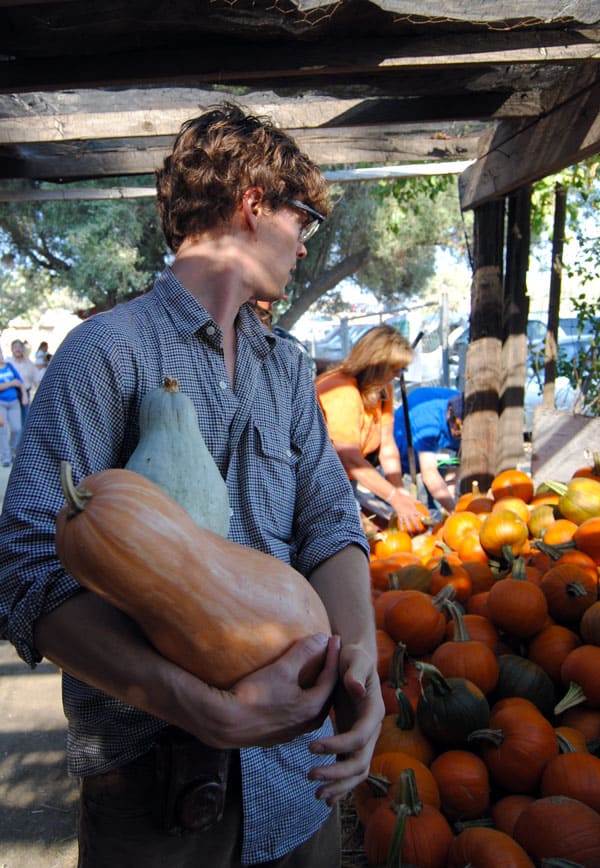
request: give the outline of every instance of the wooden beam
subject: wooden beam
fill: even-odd
[[[420,136],[406,136],[387,128],[349,128],[342,129],[291,130],[299,146],[319,165],[414,162],[470,160],[477,158],[479,140],[477,136],[452,137]],[[27,148],[23,153],[16,147],[0,150],[0,178],[26,178],[42,180],[68,180],[112,176],[138,175],[152,173],[160,167],[172,144],[172,137],[159,144],[145,143],[136,147],[135,142],[123,143],[121,148],[104,146],[100,149],[81,143],[66,144],[61,148],[54,144],[49,150]]]
[[[0,189],[0,202],[47,201],[100,200],[143,198],[155,197],[157,190],[153,187],[136,187],[119,186],[108,188],[70,188],[44,189],[34,188],[19,190]],[[372,180],[387,180],[400,177],[413,177],[455,174],[462,172],[468,163],[461,161],[452,163],[412,164],[401,166],[391,166],[371,168],[323,171],[324,176],[329,182],[336,183],[362,182]]]
[[[143,33],[126,37],[132,43],[126,49],[91,46],[85,56],[76,54],[70,45],[61,49],[40,48],[40,38],[32,45],[4,47],[15,56],[0,65],[0,92],[49,91],[63,89],[170,83],[174,84],[253,85],[264,87],[282,87],[284,83],[297,87],[348,82],[349,77],[399,74],[415,78],[409,89],[415,93],[415,82],[428,70],[452,70],[454,77],[459,69],[502,66],[508,70],[528,64],[543,66],[583,62],[599,58],[599,28],[577,30],[562,29],[550,30],[531,29],[520,31],[450,34],[429,38],[426,27],[422,38],[400,34],[393,37],[337,37],[335,31],[328,33],[327,40],[311,40],[261,38],[260,29],[254,28],[255,38],[251,40],[235,38],[223,28],[217,33],[197,32],[197,44],[191,49],[188,44],[177,45],[178,35],[157,50],[155,44],[143,45]],[[442,77],[438,84],[443,88],[446,82]]]
[[[565,18],[592,23],[598,20],[598,12],[596,0],[573,0],[567,4],[562,0],[536,0],[535,6],[527,12],[522,0],[495,0],[491,3],[483,0],[423,0],[418,5],[412,0],[370,0],[376,5],[397,15],[429,17],[447,21],[452,20],[487,22],[513,21],[524,20],[552,21]],[[327,5],[326,0],[293,0],[303,10],[318,8]]]
[[[600,151],[600,81],[578,93],[534,123],[501,121],[497,128],[488,152],[465,171],[459,180],[461,206],[464,210],[478,207],[576,163]]]

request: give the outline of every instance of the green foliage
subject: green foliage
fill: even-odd
[[[597,276],[600,265],[600,229],[598,219],[600,211],[600,181],[598,177],[598,170],[600,166],[600,154],[589,159],[574,165],[555,175],[547,176],[535,184],[533,189],[531,222],[532,230],[532,244],[539,244],[551,236],[554,210],[554,198],[557,185],[561,185],[567,191],[565,241],[576,246],[577,252],[573,262],[564,262],[565,274],[576,279],[583,286]]]
[[[577,409],[590,415],[600,415],[600,300],[589,300],[582,294],[571,302],[577,314],[578,334],[580,341],[580,347],[574,358],[566,359],[559,346],[558,352],[557,373],[568,378],[571,384],[581,398]]]
[[[293,283],[289,288],[289,302],[292,306],[304,293],[308,292],[325,269],[338,265],[360,251],[366,251],[360,263],[350,276],[354,282],[377,296],[383,305],[394,307],[421,293],[434,271],[436,246],[442,245],[464,254],[464,230],[460,213],[456,178],[451,175],[397,179],[388,181],[355,182],[331,188],[332,197],[336,203],[331,215],[308,247],[308,256],[297,265]],[[344,307],[340,294],[328,287],[329,291],[320,301],[320,308],[330,313],[339,312]]]
[[[29,201],[0,204],[0,247],[5,255],[0,270],[0,280],[3,286],[27,286],[27,292],[13,292],[5,315],[22,313],[45,294],[55,289],[66,289],[81,301],[82,308],[106,309],[143,292],[164,265],[166,250],[153,199],[109,200],[90,200]],[[138,178],[135,184],[149,183],[147,178]],[[102,186],[96,182],[92,187]]]

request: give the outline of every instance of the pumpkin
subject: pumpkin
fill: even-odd
[[[181,506],[145,477],[126,469],[109,469],[90,475],[75,489],[68,462],[62,462],[61,474],[67,505],[58,513],[56,525],[56,551],[64,567],[81,585],[93,591],[136,621],[152,644],[164,656],[213,686],[228,689],[244,676],[276,660],[297,640],[315,633],[331,634],[325,606],[307,580],[284,562],[249,547],[242,546],[199,526]],[[313,681],[325,657],[322,648],[300,676],[303,684]]]
[[[402,690],[397,690],[397,708],[395,713],[390,713],[384,716],[379,735],[374,748],[373,755],[391,752],[400,752],[407,753],[429,766],[435,755],[435,749],[431,741],[425,736],[416,720],[413,708],[408,698],[403,694]]]
[[[569,708],[584,702],[590,708],[600,708],[600,647],[589,645],[582,645],[568,654],[561,667],[561,678],[564,684],[569,685],[569,689],[563,698],[555,707],[554,712],[557,716]]]
[[[582,802],[600,813],[600,758],[587,753],[578,752],[571,750],[555,757],[549,762],[544,770],[540,783],[540,791],[542,796],[557,796],[561,795],[576,799]]]
[[[529,660],[539,665],[555,683],[560,683],[561,677],[560,673],[562,664],[570,652],[582,643],[576,632],[562,625],[554,624],[544,628],[530,641],[527,653]]]
[[[492,512],[497,512],[503,509],[513,512],[516,515],[528,526],[530,518],[531,513],[528,505],[525,501],[518,497],[510,496],[506,496],[494,502]]]
[[[431,571],[420,562],[401,567],[389,575],[389,583],[391,589],[407,590],[417,590],[429,593],[431,581]]]
[[[426,803],[437,809],[440,809],[440,795],[437,783],[430,769],[419,760],[409,754],[398,751],[376,754],[372,759],[367,779],[358,784],[353,791],[353,800],[357,816],[364,827],[372,813],[386,801],[391,803],[403,770],[411,768],[414,772],[420,798]]]
[[[548,719],[552,716],[555,699],[555,687],[551,679],[541,667],[532,660],[517,654],[506,653],[498,656],[499,675],[491,700],[496,705],[501,699],[522,700],[530,702]]]
[[[600,564],[600,515],[584,520],[577,528],[573,535],[573,542],[578,550],[588,555],[598,567]]]
[[[460,563],[453,562],[448,558],[443,556],[439,561],[431,570],[430,593],[436,595],[445,587],[449,585],[454,589],[455,595],[455,599],[464,604],[472,593],[472,584],[470,576]]]
[[[600,741],[600,710],[586,708],[580,705],[568,709],[562,714],[560,723],[563,726],[573,727],[583,734],[587,742]]]
[[[370,865],[379,865],[387,861],[389,865],[412,864],[424,868],[445,868],[448,850],[454,836],[448,822],[438,810],[420,801],[414,772],[409,768],[402,772],[397,791],[391,804],[381,806],[372,815],[367,823],[364,839],[365,854]]]
[[[402,642],[406,645],[407,653],[413,656],[417,656],[427,653],[435,648],[441,641],[444,635],[446,624],[445,618],[441,610],[440,598],[433,598],[428,594],[415,590],[399,591],[394,603],[386,611],[384,617],[384,627],[396,642]]]
[[[476,640],[488,646],[489,649],[495,653],[498,645],[499,637],[497,630],[487,617],[481,615],[467,613],[461,616],[465,627],[471,639]],[[455,627],[454,623],[451,619],[446,628],[446,636],[450,639],[454,638]]]
[[[397,712],[400,699],[398,693],[400,689],[402,698],[406,697],[414,709],[420,695],[420,688],[419,673],[414,662],[406,656],[406,647],[401,643],[396,643],[389,668],[388,678],[381,681],[381,687],[386,713],[391,714]]]
[[[425,683],[422,694],[417,705],[416,718],[423,733],[439,748],[461,748],[466,746],[468,735],[473,731],[488,725],[489,718],[489,706],[484,694],[476,685],[464,678],[445,678],[436,667],[430,664],[419,663]]]
[[[543,541],[546,545],[559,546],[563,546],[571,542],[578,526],[571,520],[563,518],[558,518],[543,532]]]
[[[564,858],[580,863],[588,868],[600,865],[600,815],[590,807],[574,799],[563,796],[553,796],[537,799],[524,809],[516,823],[514,832],[515,838],[538,865],[545,858]]]
[[[447,868],[491,868],[534,868],[534,864],[528,856],[525,850],[505,833],[499,830],[482,828],[468,828],[460,832],[451,843],[448,853]]]
[[[581,525],[586,520],[593,517],[600,516],[600,481],[593,478],[577,477],[571,479],[567,485],[555,482],[551,483],[552,487],[559,495],[558,509],[562,517],[570,520],[577,525]]]
[[[555,522],[556,518],[553,506],[549,504],[539,504],[532,509],[527,522],[530,536],[535,539],[542,537],[547,528]]]
[[[586,644],[600,646],[600,601],[595,601],[586,611],[583,616],[579,625],[579,630],[581,637]]]
[[[377,669],[379,677],[381,681],[388,679],[390,672],[390,668],[393,657],[396,650],[396,644],[392,639],[387,632],[381,629],[376,629],[375,634],[377,653]]]
[[[431,764],[430,771],[437,785],[441,802],[441,810],[450,821],[475,819],[483,815],[489,806],[490,796],[490,787],[489,774],[484,762],[477,756],[469,751],[461,750],[448,750],[439,755]]]
[[[464,534],[458,545],[456,552],[463,565],[468,562],[476,562],[487,567],[489,564],[489,558],[487,553],[481,544],[478,530],[472,529]]]
[[[463,569],[467,572],[471,580],[472,594],[476,594],[490,590],[495,581],[495,577],[490,566],[486,555],[485,562],[476,557],[476,560],[465,560],[462,564]]]
[[[526,704],[522,699],[518,707],[508,704],[493,710],[489,722],[489,728],[478,730],[471,733],[468,738],[469,744],[478,745],[481,751],[481,755],[489,770],[493,781],[500,787],[511,793],[534,793],[548,761],[558,754],[558,744],[553,727],[541,714],[532,703]]]
[[[591,464],[585,465],[575,470],[571,477],[585,477],[598,479],[600,482],[600,453],[596,451],[590,452],[586,450],[591,460]]]
[[[455,603],[449,602],[445,606],[450,613],[454,627],[453,638],[439,645],[434,651],[431,658],[431,664],[437,668],[445,677],[455,677],[467,679],[479,687],[484,694],[489,693],[497,684],[499,669],[495,654],[487,645],[479,641],[471,639],[466,627],[462,614]]]
[[[491,513],[484,518],[479,533],[481,545],[489,555],[499,558],[505,554],[505,549],[509,550],[513,555],[517,555],[523,550],[528,539],[529,531],[526,523],[519,518],[515,513],[509,510],[501,509]]]
[[[387,558],[396,553],[401,552],[412,552],[412,547],[411,536],[405,531],[396,528],[386,530],[379,533],[374,546],[374,553],[376,557],[383,559]]]
[[[533,583],[521,578],[510,576],[496,582],[491,588],[488,595],[486,608],[488,616],[495,626],[519,638],[529,638],[541,630],[547,621],[548,609],[546,598],[542,590]]]
[[[542,576],[540,586],[546,598],[549,613],[554,620],[562,624],[569,624],[578,622],[583,614],[596,600],[596,589],[597,583],[585,568],[571,563],[558,563]]]
[[[514,838],[514,827],[518,818],[526,806],[535,800],[535,797],[527,794],[512,794],[500,798],[492,805],[491,814],[495,828]]]
[[[491,493],[494,500],[500,500],[505,497],[516,497],[522,499],[525,503],[529,503],[533,496],[534,492],[534,485],[530,476],[526,473],[517,469],[506,469],[496,475],[491,484]]]
[[[190,398],[181,393],[176,379],[165,376],[162,386],[147,393],[142,400],[139,413],[140,438],[137,445],[126,464],[126,469],[141,474],[164,491],[185,509],[200,526],[226,537],[229,529],[230,509],[226,484],[206,445],[199,428],[196,411]]]
[[[454,512],[447,517],[442,528],[442,534],[443,540],[451,549],[456,550],[459,546],[462,539],[469,530],[479,531],[482,521],[480,516],[467,510],[460,512]]]

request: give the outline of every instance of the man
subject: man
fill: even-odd
[[[67,337],[42,380],[7,494],[0,529],[3,562],[0,572],[0,629],[32,666],[44,655],[63,668],[69,770],[82,778],[79,836],[80,868],[159,866],[223,868],[249,864],[298,868],[333,868],[339,861],[339,836],[333,806],[365,776],[384,711],[379,688],[366,547],[349,484],[329,443],[306,360],[292,344],[269,333],[258,320],[250,300],[274,301],[283,296],[297,260],[306,256],[306,243],[328,211],[326,184],[320,171],[282,130],[226,104],[185,123],[157,178],[159,210],[165,236],[176,257],[144,297],[87,320]],[[76,481],[99,469],[124,465],[138,441],[138,411],[143,395],[161,384],[168,373],[195,404],[201,431],[227,484],[231,507],[230,538],[292,563],[311,583],[326,604],[334,637],[312,636],[296,643],[282,658],[224,691],[212,688],[158,655],[129,619],[74,583],[55,558],[53,518],[63,502],[58,481],[60,460],[71,462]],[[202,780],[206,755],[222,792],[223,769],[218,748],[231,751],[222,819],[195,812],[185,777],[195,765]],[[297,683],[297,670],[316,647],[326,647],[325,664],[314,686],[304,690]],[[332,694],[338,731],[333,735],[327,711]]]
[[[417,472],[421,474],[422,481],[430,497],[430,506],[435,506],[435,501],[448,512],[454,511],[457,470],[463,412],[463,394],[457,390],[439,387],[422,387],[409,392],[407,400],[410,428]],[[404,409],[401,405],[394,413],[394,436],[400,452],[403,467],[408,467],[408,444]]]

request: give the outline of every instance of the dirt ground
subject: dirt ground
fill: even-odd
[[[77,782],[67,776],[65,753],[66,726],[61,704],[60,677],[58,669],[45,661],[33,672],[20,660],[10,643],[0,641],[0,868],[74,868],[78,859],[75,833]]]

